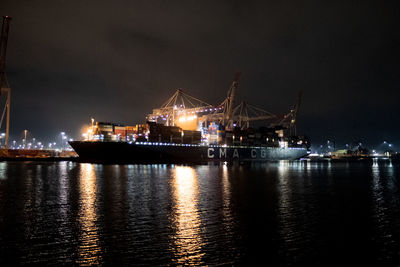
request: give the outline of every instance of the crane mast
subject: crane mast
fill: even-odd
[[[290,131],[290,134],[293,135],[297,135],[296,123],[298,111],[301,103],[301,100],[303,92],[301,90],[298,94],[295,106],[293,108],[291,111]]]
[[[223,111],[222,115],[220,112],[219,117],[223,116],[222,117],[222,120],[220,120],[227,130],[229,130],[233,128],[234,118],[234,108],[236,95],[236,91],[239,85],[239,79],[241,74],[240,72],[236,72],[234,78],[234,79],[229,90],[228,91],[227,96],[224,101],[219,105],[223,107]],[[218,114],[213,114],[214,116]]]
[[[6,115],[6,128],[5,143],[5,147],[8,148],[9,131],[10,109],[10,98],[11,90],[6,76],[5,69],[6,55],[8,36],[9,28],[11,17],[7,16],[3,16],[3,21],[0,39],[0,94],[7,94],[5,106],[1,116],[0,125],[0,129],[5,115]]]

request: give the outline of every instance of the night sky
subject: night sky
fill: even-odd
[[[399,6],[388,1],[218,1],[56,1],[39,1],[1,0],[0,15],[12,16],[8,45],[7,73],[12,92],[11,141],[21,139],[24,129],[28,129],[31,136],[44,141],[52,141],[62,131],[75,138],[80,138],[81,127],[93,117],[99,121],[111,121],[130,125],[143,122],[146,114],[160,105],[179,88],[209,103],[219,104],[224,98],[236,71],[241,71],[242,75],[238,94],[240,99],[277,114],[284,113],[293,105],[299,90],[304,92],[298,120],[299,133],[308,134],[315,146],[328,139],[334,139],[338,144],[360,140],[372,146],[387,140],[400,147],[399,93],[400,81],[400,49]]]

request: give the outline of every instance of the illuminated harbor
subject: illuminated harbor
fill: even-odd
[[[41,1],[1,0],[0,63],[0,266],[358,266],[400,266],[400,125],[398,121],[400,63],[398,20],[399,3],[392,1],[231,1],[103,1]]]

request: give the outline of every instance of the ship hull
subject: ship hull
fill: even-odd
[[[215,162],[232,162],[236,161],[241,162],[258,162],[278,160],[291,160],[298,159],[307,155],[307,149],[303,147],[290,147],[286,148],[272,147],[240,146],[205,146],[201,145],[179,144],[146,143],[110,142],[73,141],[71,141],[70,144],[79,156],[79,159],[84,162],[101,162],[124,163],[192,163]]]

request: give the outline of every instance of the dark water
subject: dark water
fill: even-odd
[[[166,265],[283,265],[359,266],[363,264],[378,266],[400,266],[400,166],[389,162],[369,163],[281,162],[243,166],[208,165],[202,166],[146,165],[101,165],[66,162],[47,163],[29,162],[0,162],[0,266],[35,263],[51,265],[61,264]]]

